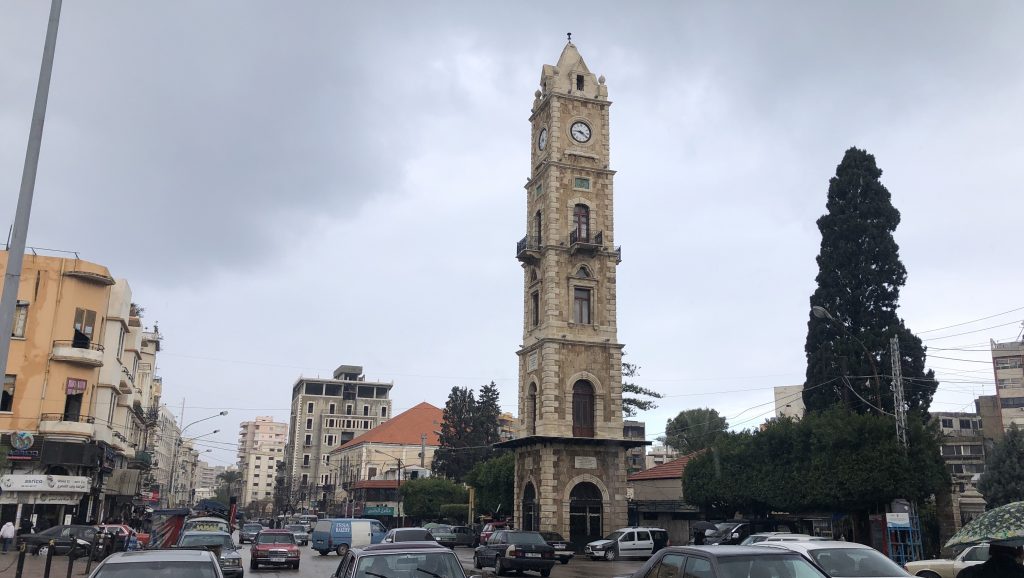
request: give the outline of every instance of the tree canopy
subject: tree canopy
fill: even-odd
[[[640,411],[648,411],[658,407],[654,400],[663,398],[663,394],[637,384],[632,381],[638,373],[640,366],[622,361],[622,401],[624,417],[633,417]]]
[[[863,512],[896,498],[919,500],[948,489],[950,481],[939,451],[938,431],[918,417],[908,420],[908,449],[896,440],[893,417],[873,414],[859,414],[839,407],[809,414],[799,421],[784,418],[769,422],[760,430],[725,434],[713,443],[709,450],[691,460],[686,466],[683,484],[685,501],[710,511],[729,516],[738,511],[748,515],[766,515],[773,511],[838,511]]]
[[[478,464],[470,471],[466,478],[467,483],[475,488],[475,511],[482,513],[497,514],[499,510],[506,512],[511,511],[514,497],[514,484],[515,456],[513,452],[507,451],[498,456]]]
[[[876,165],[874,156],[858,148],[849,148],[829,183],[826,214],[816,221],[822,236],[818,258],[817,288],[811,298],[811,306],[823,307],[832,318],[809,315],[805,350],[807,361],[804,401],[808,411],[820,411],[839,403],[858,412],[873,411],[868,403],[891,413],[894,405],[890,377],[892,365],[889,343],[891,337],[898,336],[907,410],[926,412],[938,385],[933,372],[925,369],[925,350],[920,339],[907,328],[897,314],[900,289],[906,282],[907,272],[899,256],[899,248],[893,235],[900,221],[900,212],[892,205],[890,193],[880,181],[882,172]]]
[[[495,383],[491,383],[480,388],[479,400],[471,389],[466,387],[453,387],[450,393],[444,409],[439,438],[440,447],[435,451],[432,466],[433,472],[461,482],[475,465],[492,457],[495,450],[489,446],[499,441],[499,426],[500,408],[498,392]]]
[[[711,445],[714,441],[723,436],[728,428],[728,424],[725,417],[719,415],[716,410],[709,408],[696,408],[682,411],[674,418],[668,420],[663,440],[665,444],[682,453],[689,453],[703,449]]]
[[[1001,506],[1012,502],[1024,500],[1024,430],[1019,429],[1016,424],[1012,424],[1002,440],[996,443],[988,454],[986,460],[985,472],[981,475],[978,490],[983,496],[989,509]]]
[[[440,519],[443,515],[442,506],[447,504],[462,503],[467,503],[468,497],[465,488],[447,479],[427,477],[403,482],[400,489],[403,507],[405,515],[422,520]]]

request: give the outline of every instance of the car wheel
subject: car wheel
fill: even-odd
[[[483,567],[478,556],[474,553],[473,560],[473,567],[476,569],[482,569]]]
[[[257,563],[254,559],[250,561],[250,570],[255,570],[258,568],[258,564]]]
[[[300,566],[300,562],[298,561],[294,563],[294,564],[292,567],[293,569],[298,570]]]
[[[549,577],[551,573],[551,569],[550,568],[546,568],[541,570],[540,569],[540,574],[543,578],[547,578]]]
[[[36,552],[38,555],[45,556],[47,555],[49,548],[48,546],[41,546],[37,548]]]
[[[329,551],[325,550],[317,550],[318,553],[322,556],[327,556],[329,553]]]
[[[506,575],[506,570],[502,561],[502,558],[496,557],[494,566],[496,575],[501,576]]]
[[[337,547],[336,552],[339,556],[343,556],[348,553],[349,548],[347,544],[342,544]]]
[[[603,558],[607,561],[615,561],[617,557],[616,551],[614,548],[606,551]]]

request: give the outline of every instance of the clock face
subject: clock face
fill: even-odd
[[[591,137],[591,127],[582,121],[577,121],[571,125],[570,132],[571,136],[577,141],[581,143],[585,143],[589,141]]]
[[[539,134],[538,139],[538,149],[542,151],[545,149],[547,142],[548,136],[548,132],[546,128],[542,128]]]

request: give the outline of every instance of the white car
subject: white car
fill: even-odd
[[[825,541],[830,539],[828,538],[812,536],[807,534],[802,534],[779,532],[766,532],[749,535],[740,545],[746,546],[760,544],[766,542],[789,541]]]
[[[849,542],[828,540],[830,541],[792,541],[762,542],[757,546],[788,549],[802,554],[832,577],[851,578],[902,578],[910,575],[897,564],[880,552],[866,545]]]
[[[641,527],[631,527],[617,530],[608,535],[605,539],[593,541],[587,544],[584,549],[584,554],[594,560],[602,558],[609,561],[619,558],[640,557],[647,558],[665,546],[670,545],[667,531],[661,528]]]
[[[908,572],[922,578],[953,578],[966,567],[981,564],[989,558],[989,544],[979,544],[964,550],[953,559],[936,559],[908,562],[905,566]]]

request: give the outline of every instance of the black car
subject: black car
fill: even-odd
[[[554,548],[548,544],[539,532],[527,531],[497,530],[493,533],[486,544],[478,547],[474,552],[474,567],[479,570],[486,566],[494,566],[496,575],[503,576],[510,570],[521,571],[527,570],[538,571],[544,578],[548,577],[556,561]]]
[[[780,549],[754,546],[691,546],[687,547],[667,547],[660,550],[654,555],[629,578],[644,578],[658,576],[691,576],[703,578],[720,578],[774,576],[798,576],[802,578],[829,578],[797,552]]]
[[[555,557],[561,564],[567,564],[574,556],[574,552],[570,543],[560,534],[556,532],[548,532],[542,531],[540,533],[548,545],[554,548]]]
[[[399,542],[386,544],[375,544],[362,549],[352,548],[344,555],[330,578],[352,577],[357,578],[371,578],[409,576],[423,578],[466,578],[461,564],[455,554],[449,549],[434,542]]]
[[[89,525],[58,525],[34,534],[23,534],[18,537],[19,543],[24,543],[28,552],[35,554],[44,553],[40,549],[49,547],[49,541],[54,540],[54,554],[63,556],[74,550],[74,556],[79,557],[88,555],[99,528]],[[104,534],[104,539],[98,540],[92,557],[96,560],[100,560],[108,553],[112,536]]]

